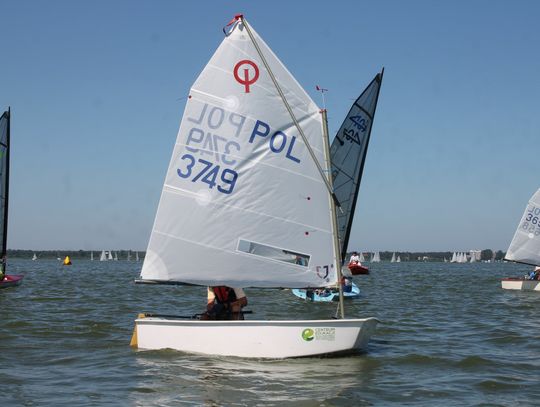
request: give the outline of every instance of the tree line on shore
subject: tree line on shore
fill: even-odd
[[[67,255],[72,259],[86,259],[90,260],[93,252],[94,260],[98,260],[102,251],[76,250],[42,250],[12,249],[7,249],[7,258],[13,258],[32,259],[34,253],[38,259],[55,259],[59,258],[64,259]],[[130,250],[111,250],[111,253],[116,253],[119,260],[126,260],[130,253],[131,260],[135,260],[135,255],[136,251]],[[144,259],[145,251],[138,251],[139,259]]]
[[[405,261],[423,261],[444,262],[444,260],[450,261],[454,252],[449,251],[441,252],[419,252],[379,251],[381,261],[390,261],[393,255],[400,256],[402,262]],[[480,250],[480,261],[499,261],[503,259],[506,253],[500,250],[496,251],[489,249]],[[371,252],[362,252],[367,263],[370,259]],[[350,256],[352,252],[347,255],[347,260]],[[358,251],[359,254],[362,251]]]
[[[94,260],[98,260],[102,251],[76,250],[38,250],[36,251],[24,249],[7,249],[7,258],[22,258],[31,259],[35,253],[38,259],[52,259],[63,258],[68,255],[73,259],[90,259],[92,251],[94,255]],[[394,253],[401,258],[401,261],[439,261],[443,262],[445,258],[448,262],[452,257],[453,252],[448,251],[442,252],[403,252],[381,251],[380,254],[381,261],[390,261]],[[498,261],[504,258],[505,252],[499,250],[495,252],[489,249],[483,249],[480,254],[480,260],[485,261]],[[129,253],[133,261],[135,258],[135,251],[131,250],[113,250],[112,252],[117,253],[119,260],[124,260],[128,258]],[[145,251],[138,251],[139,258],[143,259],[145,255]],[[363,252],[366,261],[370,261],[367,256],[368,252]],[[350,252],[346,260],[350,257]]]

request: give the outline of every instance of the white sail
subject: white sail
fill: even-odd
[[[239,20],[232,31],[223,41],[191,89],[167,173],[141,274],[141,279],[180,282],[203,285],[221,284],[238,287],[317,287],[335,284],[337,277],[335,268],[329,196],[323,179],[307,149],[243,25]],[[320,110],[255,31],[251,30],[310,144],[319,163],[324,163],[322,123]],[[302,261],[294,265],[288,256],[299,257]]]
[[[103,250],[101,253],[100,257],[100,261],[106,261],[107,259],[105,251]]]
[[[457,257],[456,252],[453,252],[452,258],[451,258],[450,262],[453,263],[457,261]]]
[[[507,260],[540,266],[540,189],[538,189],[535,194],[531,197],[519,223],[516,231],[507,251],[505,258]]]
[[[396,262],[401,262],[401,259],[399,255],[398,254]]]
[[[361,263],[366,261],[365,260],[363,253],[362,254],[362,251],[359,255],[359,259]]]
[[[395,251],[392,255],[391,262],[396,262],[396,260]]]
[[[380,254],[378,250],[377,252],[375,252],[372,258],[371,262],[378,262],[382,261],[380,259]]]
[[[37,256],[34,252],[32,259],[33,261],[37,260]]]
[[[113,260],[112,252],[110,251],[108,251],[107,254],[107,260]]]
[[[118,255],[116,251],[115,250],[114,259],[116,261],[118,261]]]
[[[93,261],[94,260],[93,251],[91,251],[91,259],[89,260]]]
[[[139,260],[139,256],[137,251],[136,253],[136,260],[138,263]]]

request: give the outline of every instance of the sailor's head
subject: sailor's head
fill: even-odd
[[[359,254],[355,251],[353,251],[353,255],[357,255]]]

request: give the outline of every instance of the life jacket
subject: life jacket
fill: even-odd
[[[215,295],[215,299],[217,303],[224,304],[230,303],[235,301],[237,300],[236,295],[234,289],[231,288],[226,286],[215,286],[217,287],[212,287]]]

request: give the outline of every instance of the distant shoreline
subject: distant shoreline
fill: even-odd
[[[91,259],[92,252],[95,260],[99,260],[101,250],[97,251],[85,250],[38,250],[36,251],[24,249],[7,249],[7,258],[18,258],[31,259],[35,253],[38,259],[52,259],[63,258],[68,255],[73,259]],[[381,261],[390,261],[393,254],[400,256],[401,262],[416,261],[444,262],[445,258],[448,262],[452,258],[453,252],[449,251],[431,252],[405,252],[379,251],[380,255]],[[505,253],[500,250],[495,252],[489,249],[480,250],[480,259],[477,261],[496,261],[503,260]],[[117,255],[119,260],[126,260],[129,254],[134,261],[137,252],[140,260],[144,259],[146,251],[122,250],[111,250],[113,256]],[[363,252],[366,262],[369,263],[369,252]],[[347,254],[346,261],[350,256],[352,252]]]
[[[7,249],[7,259],[32,259],[34,254],[37,256],[37,259],[56,259],[60,258],[63,259],[66,255],[73,259],[91,259],[92,252],[94,260],[99,260],[102,250],[97,250],[93,251],[87,250],[42,250],[12,249]],[[110,250],[113,257],[117,255],[119,260],[126,260],[129,254],[132,260],[136,260],[136,254],[137,252],[140,260],[144,259],[146,253],[145,251],[123,250]]]

